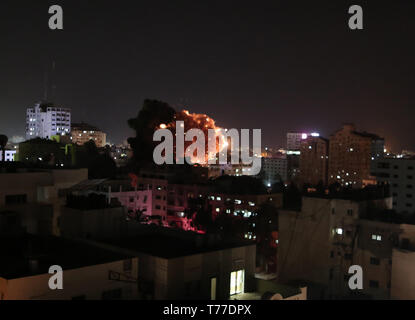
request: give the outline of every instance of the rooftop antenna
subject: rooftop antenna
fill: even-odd
[[[44,75],[44,93],[43,100],[46,102],[48,98],[48,74],[47,70],[45,70]]]
[[[52,61],[52,65],[51,78],[51,99],[53,100],[55,98],[56,84],[54,83],[55,77],[55,73],[56,65],[55,61]]]
[[[55,61],[52,61],[51,76],[49,79],[49,71],[47,67],[44,74],[44,101],[47,102],[49,97],[49,86],[50,78],[54,79],[53,78],[55,72],[56,66],[56,65]],[[52,100],[55,92],[56,86],[53,82],[53,79],[50,90],[52,92],[50,93]]]

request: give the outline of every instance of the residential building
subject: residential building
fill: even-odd
[[[133,181],[129,179],[119,180],[109,180],[105,179],[93,180],[86,180],[72,187],[69,191],[77,195],[100,194],[105,195],[108,204],[118,202],[130,212],[139,212],[148,217],[159,217],[163,221],[167,221],[167,180],[164,179],[139,177],[137,181]]]
[[[380,183],[389,185],[390,191],[393,198],[393,208],[398,212],[415,213],[415,157],[410,158],[386,158],[376,161],[376,166],[373,170],[377,180]]]
[[[71,130],[71,109],[59,107],[51,103],[41,102],[27,109],[26,118],[26,139],[28,140],[36,138],[50,139],[56,135],[69,135]]]
[[[17,152],[16,150],[5,150],[5,161],[7,162],[11,162],[15,161],[15,157]],[[0,151],[0,161],[3,161],[3,152]]]
[[[287,134],[287,151],[300,151],[302,141],[305,140],[310,137],[318,137],[319,133],[290,132],[288,133]]]
[[[286,182],[287,180],[288,161],[285,155],[278,157],[264,157],[260,160],[262,160],[261,174],[260,173],[261,178],[266,186],[271,187],[274,183],[279,182]]]
[[[376,135],[365,132],[358,132],[353,124],[345,124],[342,128],[330,136],[329,149],[329,162],[328,183],[331,184],[336,182],[343,186],[351,186],[355,188],[360,188],[366,185],[376,183],[375,177],[370,174],[375,160],[383,158],[384,148],[384,139]]]
[[[72,142],[79,145],[82,145],[91,140],[93,140],[97,147],[105,147],[106,143],[106,134],[96,127],[90,125],[85,123],[73,123],[71,127],[71,132]]]
[[[69,300],[136,299],[138,286],[138,261],[137,257],[100,248],[78,241],[70,240],[59,237],[45,237],[29,235],[24,235],[17,237],[1,237],[0,242],[0,292],[0,300]],[[54,274],[49,272],[52,266],[58,266],[62,268],[63,290],[52,290],[49,286],[49,280]]]
[[[390,261],[394,244],[394,236],[399,230],[399,225],[380,222],[373,218],[373,212],[387,212],[385,219],[393,219],[393,213],[389,212],[392,206],[392,198],[384,197],[381,193],[365,193],[348,193],[333,195],[319,195],[303,197],[301,211],[279,210],[279,238],[277,267],[278,279],[280,283],[302,280],[308,282],[311,296],[315,298],[338,298],[347,297],[353,294],[348,285],[349,275],[348,270],[351,265],[358,264],[365,270],[364,281],[364,290],[359,293],[378,298],[388,298],[390,293]]]
[[[227,243],[215,240],[215,238],[182,231],[173,231],[169,229],[150,229],[146,235],[142,233],[135,236],[106,239],[101,242],[101,247],[129,255],[138,257],[139,265],[139,290],[141,298],[159,300],[180,300],[185,299],[190,300],[194,299],[203,300],[225,300],[234,295],[255,290],[255,259],[256,247],[255,243],[247,241]]]
[[[315,186],[321,183],[325,186],[327,185],[328,166],[329,150],[329,141],[322,137],[318,137],[310,136],[306,139],[302,140],[300,152],[300,180],[302,185],[309,184],[307,185]]]
[[[18,223],[28,232],[34,234],[59,234],[58,221],[60,214],[60,210],[66,199],[63,196],[62,191],[88,178],[88,169],[73,169],[40,170],[23,168],[19,168],[8,171],[5,167],[0,173],[0,212],[7,213],[8,216],[12,217],[10,221],[14,224]]]

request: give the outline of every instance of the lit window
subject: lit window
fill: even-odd
[[[335,230],[336,234],[341,235],[343,234],[343,229],[341,228],[336,228]]]
[[[244,293],[244,285],[245,271],[243,270],[238,270],[240,271],[233,272],[231,273],[230,286],[230,295],[241,294],[239,293]]]
[[[374,240],[377,241],[382,241],[382,236],[380,235],[374,234],[373,233],[371,237],[373,241]]]

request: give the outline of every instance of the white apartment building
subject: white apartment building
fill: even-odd
[[[15,161],[15,156],[17,152],[16,150],[6,150],[5,153],[5,161],[7,162],[11,162]],[[3,161],[3,153],[4,152],[0,151],[0,161]]]
[[[67,108],[61,108],[49,103],[37,103],[34,107],[27,108],[26,123],[26,139],[28,140],[36,138],[40,138],[51,139],[52,136],[57,135],[68,135],[71,131],[71,110]]]
[[[411,158],[385,158],[377,161],[375,171],[373,174],[375,174],[378,182],[388,183],[390,187],[390,192],[393,198],[393,209],[400,213],[415,213],[415,157]]]

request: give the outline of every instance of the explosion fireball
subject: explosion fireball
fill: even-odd
[[[176,131],[176,121],[184,121],[184,128],[185,132],[191,129],[198,129],[202,130],[205,135],[205,161],[211,160],[216,158],[218,153],[222,152],[229,144],[226,138],[223,134],[222,130],[226,131],[226,129],[216,126],[215,121],[211,118],[205,114],[199,114],[191,113],[187,110],[183,110],[175,114],[174,121],[168,124],[161,124],[158,129],[169,129],[174,135]],[[208,130],[212,130],[210,129],[214,129],[216,133],[216,153],[209,152],[208,147],[209,143]],[[193,163],[197,163],[202,162],[198,159],[195,153],[191,159]],[[194,142],[185,141],[185,149]]]

